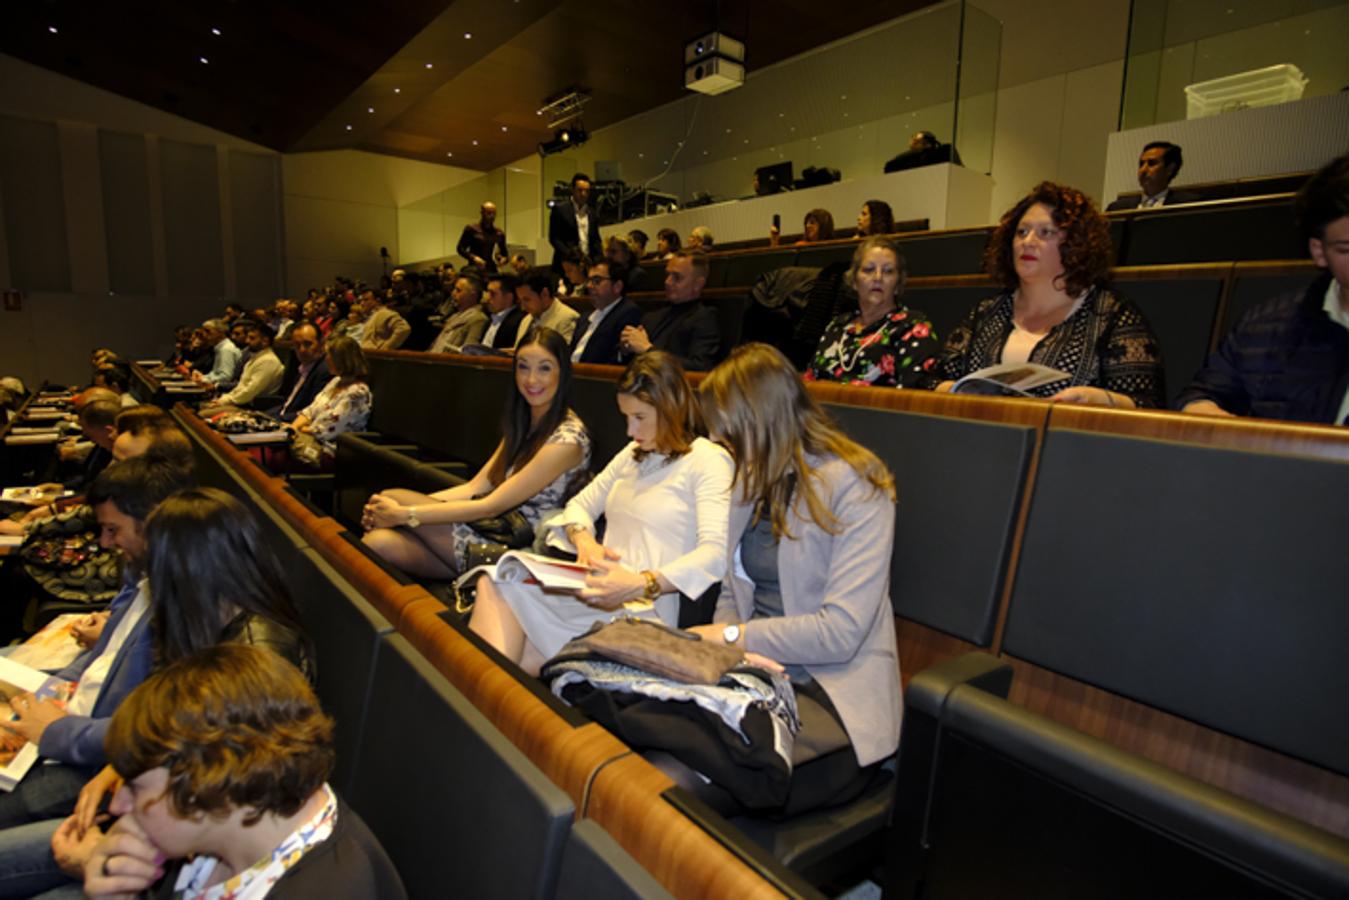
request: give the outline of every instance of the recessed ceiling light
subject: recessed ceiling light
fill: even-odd
[[[448,157],[453,157],[453,153],[451,152],[447,152],[446,155]]]
[[[427,69],[431,69],[433,68],[433,64],[429,62],[425,64],[425,68]]]
[[[345,126],[345,130],[349,131],[353,130],[353,126],[349,124]]]
[[[478,146],[479,142],[475,139],[471,141],[473,146]]]
[[[368,107],[367,109],[367,113],[372,114],[376,111],[373,107]]]
[[[202,56],[203,57],[199,57],[199,62],[202,64],[209,64],[209,60],[206,57]]]
[[[58,34],[58,28],[53,25],[47,27],[50,34]]]
[[[501,130],[503,133],[508,131],[508,130],[507,126],[502,125],[504,126],[501,126]]]
[[[467,40],[472,39],[472,33],[470,32],[465,32],[463,36]]]
[[[220,36],[223,34],[219,28],[212,27],[210,32],[215,36]]]
[[[401,88],[395,87],[394,89],[394,93],[396,94],[400,94],[401,92]]]

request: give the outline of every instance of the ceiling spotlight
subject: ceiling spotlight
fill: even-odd
[[[475,139],[471,141],[473,146],[478,146],[479,142]]]
[[[223,34],[219,28],[211,27],[211,33],[215,36],[220,36]]]
[[[50,34],[58,34],[58,28],[53,25],[47,27]]]
[[[465,38],[464,39],[468,40],[472,39],[472,33],[470,32],[465,32],[463,36]]]
[[[395,87],[393,92],[396,94],[400,94],[401,92],[401,88]]]
[[[453,157],[453,153],[451,152],[447,152],[446,155],[446,157]]]
[[[372,114],[376,111],[373,107],[368,107],[367,109],[367,113]]]
[[[508,131],[508,130],[507,126],[502,125],[504,126],[501,126],[501,131],[504,133]]]
[[[209,60],[203,56],[199,58],[199,62],[204,65],[209,64]]]
[[[564,151],[572,147],[578,147],[588,140],[588,133],[579,121],[565,127],[557,129],[552,140],[543,142],[538,145],[540,155],[545,156]]]
[[[433,68],[433,64],[429,62],[425,64],[425,68],[427,69],[431,69]]]
[[[349,131],[353,130],[353,126],[349,124],[345,126],[345,130]]]

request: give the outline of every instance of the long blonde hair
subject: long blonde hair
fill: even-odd
[[[778,349],[759,342],[736,347],[729,357],[704,377],[698,392],[710,434],[728,446],[735,458],[736,480],[742,501],[756,503],[755,521],[767,513],[776,538],[792,537],[786,523],[792,507],[802,508],[819,527],[834,535],[844,527],[819,491],[819,479],[806,460],[806,456],[837,456],[892,502],[895,496],[893,476],[875,454],[846,436],[810,396],[795,369]]]

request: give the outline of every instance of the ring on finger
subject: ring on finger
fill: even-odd
[[[111,877],[112,875],[108,868],[108,864],[113,856],[109,855],[104,857],[101,868],[102,875],[106,877]]]

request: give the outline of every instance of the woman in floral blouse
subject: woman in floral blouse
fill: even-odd
[[[301,412],[292,424],[296,437],[291,453],[294,458],[306,465],[317,468],[330,462],[335,455],[335,440],[343,432],[363,430],[369,420],[373,399],[368,383],[368,365],[359,344],[349,336],[338,336],[329,340],[327,347],[327,365],[335,376],[322,390],[311,405]]]
[[[808,381],[835,381],[851,384],[890,387],[931,387],[940,346],[929,319],[922,313],[898,303],[906,277],[904,260],[895,243],[881,236],[867,238],[856,250],[848,277],[858,296],[860,310],[839,315],[826,327],[814,357],[803,378]]]

